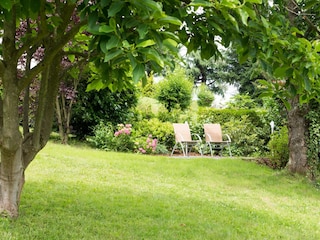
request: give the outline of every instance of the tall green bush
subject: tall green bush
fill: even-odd
[[[84,138],[88,135],[92,135],[94,127],[100,123],[101,121],[105,122],[109,122],[113,125],[123,122],[127,122],[132,117],[133,113],[133,109],[137,104],[138,99],[136,89],[126,89],[122,91],[118,92],[113,92],[106,88],[99,91],[86,91],[86,86],[85,82],[79,85],[78,91],[77,98],[72,111],[72,116],[71,125],[73,129],[73,133],[79,138]]]
[[[288,136],[288,131],[287,127],[283,126],[285,127],[281,127],[279,131],[274,132],[271,136],[271,138],[268,144],[268,146],[270,150],[270,160],[273,168],[280,169],[284,168],[287,164],[289,159]]]
[[[197,95],[198,99],[198,105],[202,107],[210,107],[214,99],[214,95],[206,85],[202,85],[199,87],[199,91]]]
[[[183,69],[179,68],[167,76],[164,80],[160,81],[157,85],[156,94],[156,98],[167,108],[169,112],[176,108],[183,110],[187,109],[190,105],[192,97],[192,93],[193,83],[187,79],[186,75]]]
[[[152,137],[156,138],[158,139],[158,143],[165,146],[168,149],[174,146],[174,138],[173,127],[171,122],[162,122],[158,119],[156,118],[152,118],[154,119],[147,120],[143,120],[135,124],[135,130],[134,134],[136,138],[137,137],[152,135]]]

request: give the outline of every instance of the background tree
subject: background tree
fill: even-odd
[[[257,79],[262,79],[261,70],[258,65],[249,60],[244,63],[240,64],[238,58],[236,51],[231,47],[227,48],[222,48],[220,58],[212,57],[208,59],[202,59],[199,51],[193,52],[187,55],[186,65],[188,74],[192,76],[196,85],[202,84],[206,84],[212,92],[222,95],[224,95],[229,84],[236,86],[241,94],[250,94],[253,98],[257,98],[261,92],[256,87],[254,83]]]

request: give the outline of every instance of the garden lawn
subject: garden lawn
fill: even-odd
[[[309,239],[320,239],[320,192],[304,178],[289,175],[284,172],[278,172],[257,164],[238,159],[218,158],[178,158],[106,152],[84,148],[64,146],[50,142],[26,171],[26,182],[21,201],[20,216],[17,220],[0,219],[0,239],[55,239],[59,240],[82,239],[122,239],[147,239],[176,240],[197,239],[201,240],[214,239]]]

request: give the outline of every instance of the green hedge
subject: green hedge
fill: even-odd
[[[194,132],[197,132],[203,136],[203,123],[220,123],[224,134],[228,134],[231,138],[232,141],[231,148],[233,155],[238,156],[262,156],[268,149],[267,144],[270,139],[270,127],[269,123],[266,119],[267,112],[262,110],[249,109],[223,109],[203,108],[199,108],[197,121],[193,123],[191,127]]]
[[[222,124],[236,119],[240,120],[245,114],[249,120],[254,126],[260,127],[264,124],[261,118],[267,113],[265,111],[261,111],[245,109],[224,109],[204,108],[199,108],[198,115],[198,121],[202,123],[218,123]]]

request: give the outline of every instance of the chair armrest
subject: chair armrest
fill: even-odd
[[[224,136],[226,136],[228,140],[226,141],[230,143],[231,143],[231,139],[229,135],[228,134],[224,134]]]
[[[199,134],[192,134],[192,136],[195,136],[199,139],[197,141],[201,142],[202,140]]]
[[[207,137],[208,135],[209,141],[209,142],[213,142],[212,138],[210,134],[206,134]]]

